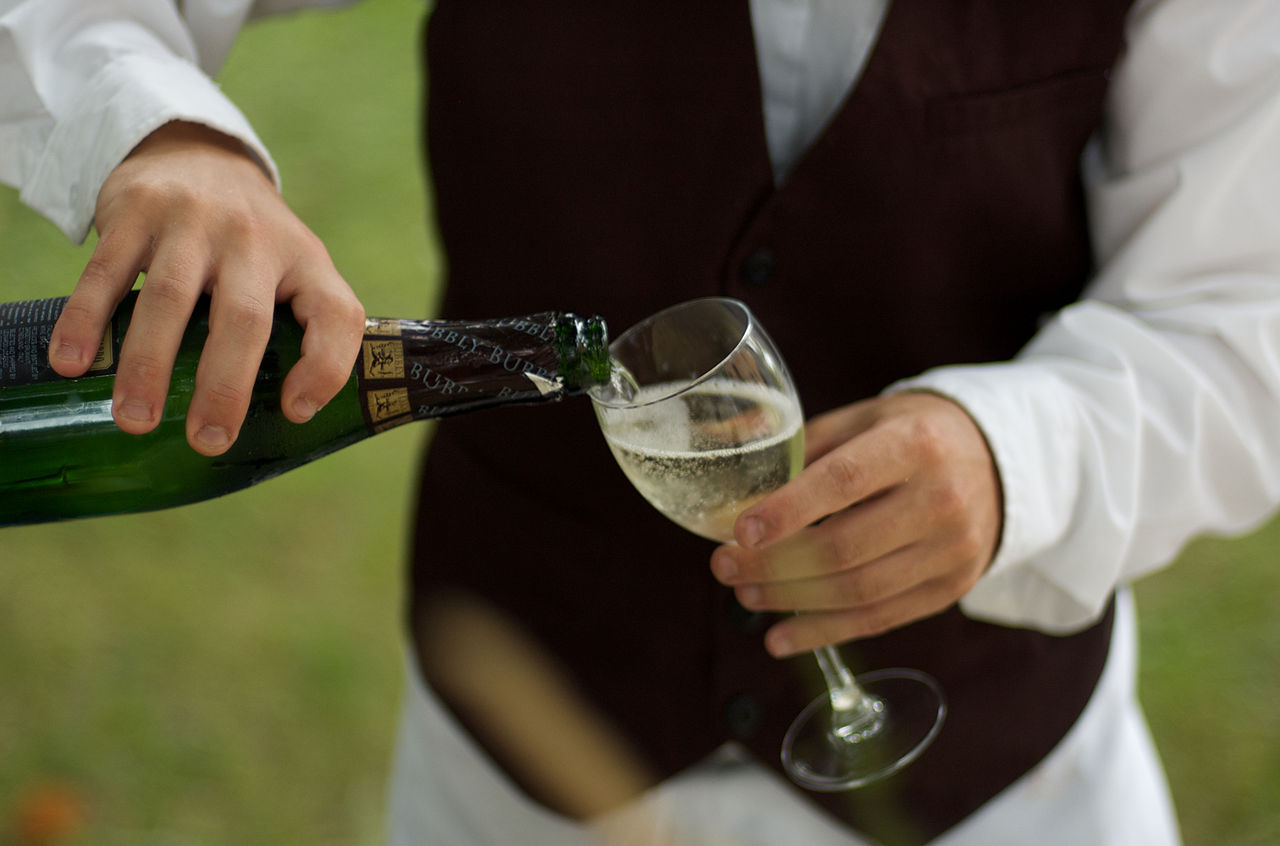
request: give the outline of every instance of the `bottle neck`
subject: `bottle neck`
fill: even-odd
[[[582,392],[595,383],[608,380],[607,334],[602,318],[583,319],[566,313],[546,312],[526,316],[478,321],[419,321],[368,319],[356,372],[362,409],[371,432],[381,431],[415,419],[432,419],[492,406],[550,401]]]

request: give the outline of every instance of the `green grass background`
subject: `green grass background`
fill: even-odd
[[[401,574],[413,469],[429,426],[395,430],[266,484],[213,502],[152,514],[0,530],[0,844],[15,843],[11,821],[29,792],[49,783],[71,790],[87,808],[87,823],[69,843],[114,846],[376,844],[382,840],[385,778],[396,717],[401,669]],[[417,33],[423,6],[418,0],[369,0],[346,11],[302,14],[255,24],[240,39],[218,80],[249,116],[277,158],[289,202],[322,238],[372,315],[426,317],[434,310],[440,269],[429,228],[417,150]],[[1240,541],[1199,541],[1171,568],[1140,585],[1143,696],[1172,781],[1188,844],[1280,844],[1280,614],[1279,523]],[[8,191],[0,193],[0,300],[68,293],[92,246],[74,247]]]

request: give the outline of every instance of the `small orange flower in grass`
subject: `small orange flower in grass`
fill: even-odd
[[[12,829],[18,846],[49,846],[67,841],[82,831],[87,819],[85,800],[73,786],[57,782],[43,782],[30,787],[22,793],[13,810]]]

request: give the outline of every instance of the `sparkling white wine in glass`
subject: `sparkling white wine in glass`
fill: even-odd
[[[633,485],[660,512],[689,531],[723,543],[733,540],[733,525],[739,513],[793,477],[803,464],[802,414],[798,403],[784,392],[765,385],[750,385],[727,380],[713,380],[702,383],[668,383],[640,389],[635,401],[641,406],[637,414],[605,432],[615,459]],[[674,401],[645,404],[647,398],[676,395]]]

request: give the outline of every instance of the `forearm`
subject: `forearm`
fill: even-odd
[[[110,171],[149,133],[168,122],[180,120],[204,124],[240,140],[274,179],[275,170],[266,151],[241,113],[225,98],[200,65],[201,51],[214,52],[233,35],[239,20],[223,21],[222,32],[203,31],[197,40],[171,0],[104,0],[89,5],[77,0],[0,0],[0,65],[7,68],[0,91],[0,180],[20,189],[23,201],[59,226],[73,240],[82,241],[91,226],[98,192]]]
[[[1167,563],[1197,533],[1245,531],[1270,515],[1280,500],[1280,448],[1272,434],[1280,406],[1280,197],[1280,59],[1267,45],[1280,36],[1280,19],[1272,3],[1239,3],[1199,16],[1187,0],[1165,0],[1134,18],[1131,50],[1114,78],[1108,127],[1091,151],[1086,174],[1100,271],[1083,300],[1052,319],[1014,363],[938,370],[909,383],[948,395],[965,407],[984,430],[999,466],[1005,500],[1004,533],[997,559],[961,605],[975,617],[1068,631],[1092,619],[1115,586]]]
[[[193,396],[186,412],[188,442],[207,456],[224,452],[237,437],[270,331],[274,304],[288,302],[305,330],[299,358],[282,386],[282,412],[302,424],[335,395],[348,378],[364,324],[363,308],[317,238],[282,200],[274,167],[245,119],[208,78],[253,6],[252,0],[187,0],[181,4],[163,0],[0,0],[0,61],[15,71],[0,77],[0,176],[21,188],[23,199],[79,241],[93,224],[99,232],[98,242],[49,339],[50,363],[62,375],[73,378],[85,372],[113,311],[143,272],[147,275],[122,345],[113,386],[112,413],[119,427],[135,435],[150,432],[159,423],[179,342],[201,294],[211,296],[209,340],[202,353]]]

